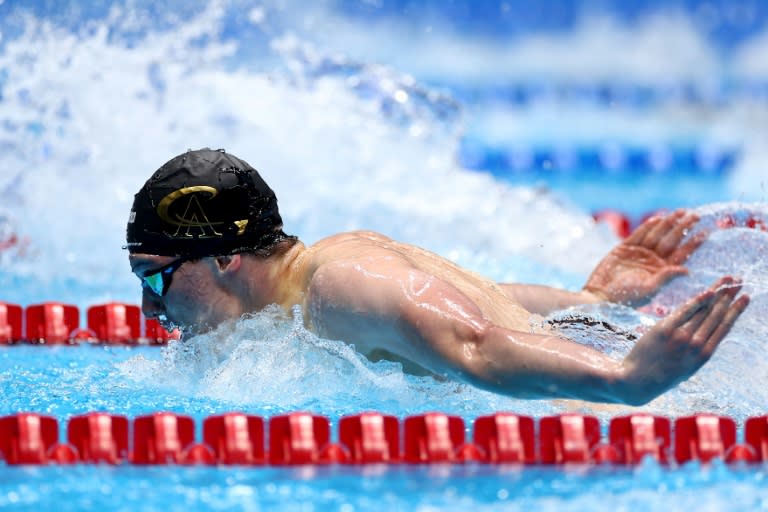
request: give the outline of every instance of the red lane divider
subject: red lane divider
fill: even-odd
[[[57,345],[74,345],[82,343],[129,345],[141,344],[158,345],[166,344],[170,340],[179,338],[179,332],[168,333],[155,319],[144,319],[143,330],[141,310],[138,305],[119,303],[115,302],[91,306],[86,311],[86,328],[80,328],[80,310],[76,305],[52,302],[30,305],[25,308],[19,305],[0,302],[0,345],[11,345],[26,342],[34,344]]]
[[[193,417],[164,412],[160,412],[138,417],[134,420],[133,441],[133,450],[130,461],[135,464],[158,464],[181,463],[186,462],[186,454],[194,443],[195,435],[195,425]]]
[[[745,445],[736,444],[737,430],[736,422],[731,418],[709,414],[701,414],[694,416],[682,417],[675,420],[675,457],[678,462],[684,463],[690,460],[699,460],[703,462],[708,462],[714,458],[722,458],[731,462],[740,461],[751,462],[755,460],[755,455],[753,450]]]
[[[403,425],[404,440],[403,449],[403,461],[409,463],[440,462],[465,462],[468,454],[461,452],[465,445],[465,426],[464,421],[461,417],[435,412],[406,418]]]
[[[599,421],[596,417],[573,414],[565,414],[558,416],[542,417],[539,423],[539,453],[540,461],[545,464],[586,463],[593,461],[592,454],[599,443],[601,438]]]
[[[128,442],[129,422],[127,417],[96,412],[92,412],[84,415],[74,416],[69,420],[67,431],[68,442],[75,448],[82,462],[115,464],[128,459]]]
[[[764,462],[768,461],[768,416],[750,417],[745,423],[744,430],[745,442],[747,447],[752,453],[754,457],[754,462]]]
[[[598,223],[606,223],[619,238],[626,238],[631,233],[633,226],[628,217],[624,214],[616,210],[607,209],[597,211],[592,214],[593,219]]]
[[[385,415],[375,412],[370,412],[357,415],[342,417],[339,422],[339,443],[348,450],[348,463],[395,463],[400,461],[400,430],[399,421],[395,416]]]
[[[153,319],[145,319],[145,338],[149,344],[154,344],[159,345],[166,344],[169,340],[179,339],[180,334],[179,331],[169,332],[161,326],[157,320]]]
[[[212,448],[217,462],[221,464],[235,464],[256,465],[266,463],[264,419],[260,417],[238,413],[228,413],[206,418],[203,424],[203,442]]]
[[[644,414],[635,414],[626,416],[614,418],[610,421],[609,436],[609,444],[617,449],[618,462],[626,464],[638,464],[643,458],[650,457],[662,464],[669,464],[669,454],[671,439],[671,423],[668,418]]]
[[[500,412],[492,415],[479,417],[474,421],[474,441],[479,452],[481,461],[491,463],[517,463],[532,464],[536,462],[535,428],[534,421],[532,417]]]
[[[22,306],[0,302],[0,344],[9,344],[22,340]]]
[[[76,461],[77,456],[70,446],[59,444],[58,421],[54,417],[30,413],[20,413],[20,414],[0,418],[0,454],[7,463],[13,465],[21,464],[34,465],[53,463],[66,464]]]
[[[140,337],[141,312],[139,306],[116,303],[108,303],[87,308],[87,325],[95,334],[96,339],[115,344],[135,343]]]
[[[297,412],[278,416],[269,419],[269,464],[276,465],[323,464],[346,461],[346,455],[339,445],[330,442],[330,423],[328,418],[303,412]]]
[[[79,310],[75,305],[48,302],[41,304],[31,305],[26,308],[26,338],[32,342],[40,342],[44,340],[46,344],[63,344],[69,341],[71,333],[79,327]]]
[[[174,464],[272,466],[344,464],[458,464],[475,462],[491,464],[546,465],[601,464],[634,465],[649,457],[664,465],[684,464],[693,460],[706,464],[717,458],[732,463],[761,463],[768,460],[768,415],[749,418],[745,423],[743,444],[737,441],[737,423],[731,418],[705,413],[674,419],[640,413],[610,419],[608,439],[603,439],[600,421],[595,416],[571,414],[535,418],[504,412],[475,418],[471,443],[465,440],[465,423],[461,417],[435,412],[405,417],[402,422],[395,416],[372,412],[341,417],[338,424],[338,443],[332,439],[330,419],[306,411],[274,416],[267,423],[262,417],[235,412],[206,417],[202,424],[202,443],[195,439],[196,426],[193,417],[169,412],[159,412],[130,419],[98,411],[71,417],[67,424],[67,443],[59,442],[58,419],[32,412],[0,417],[0,459],[11,465],[29,465],[91,463],[151,465]]]

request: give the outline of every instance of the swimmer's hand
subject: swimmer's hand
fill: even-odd
[[[706,232],[699,233],[683,243],[689,229],[700,219],[697,215],[679,210],[666,216],[654,216],[645,221],[628,237],[605,256],[592,273],[584,287],[584,292],[592,294],[597,300],[614,302],[636,307],[647,303],[662,286],[674,277],[687,274],[687,269],[682,265],[694,250],[699,247],[706,237]]]
[[[642,337],[623,361],[627,397],[631,396],[629,403],[641,404],[646,402],[690,377],[709,359],[749,303],[749,297],[745,295],[736,297],[741,288],[741,282],[729,277],[724,277],[707,290],[694,297],[667,317],[660,321]]]

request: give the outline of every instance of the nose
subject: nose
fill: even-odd
[[[142,289],[142,312],[146,318],[155,318],[164,313],[164,309],[161,297],[146,289]]]

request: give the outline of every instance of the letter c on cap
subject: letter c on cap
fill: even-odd
[[[182,197],[192,193],[201,192],[209,193],[211,199],[218,194],[218,190],[212,187],[200,185],[182,188],[170,193],[161,200],[157,207],[157,214],[162,220],[172,225],[185,226],[199,225],[199,223],[193,222],[182,217],[177,219],[172,218],[168,211],[173,202]]]

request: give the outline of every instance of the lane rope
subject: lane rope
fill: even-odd
[[[768,462],[768,415],[747,418],[743,426],[743,439],[737,439],[738,424],[730,417],[704,413],[674,419],[643,413],[614,417],[609,421],[606,436],[598,417],[572,413],[536,418],[505,411],[475,418],[469,440],[464,418],[435,411],[402,418],[379,412],[366,412],[340,417],[336,437],[332,439],[330,418],[308,412],[294,412],[267,418],[235,411],[203,418],[201,439],[196,438],[197,425],[191,416],[169,412],[157,412],[130,418],[98,411],[71,417],[66,423],[66,441],[59,440],[59,421],[53,416],[26,412],[0,417],[0,455],[8,465],[31,465],[95,463],[145,465],[179,464],[268,466],[347,464],[463,464],[468,463],[536,465],[635,465],[649,458],[664,466],[674,467],[694,461],[705,464],[717,459],[730,463],[755,464]]]

